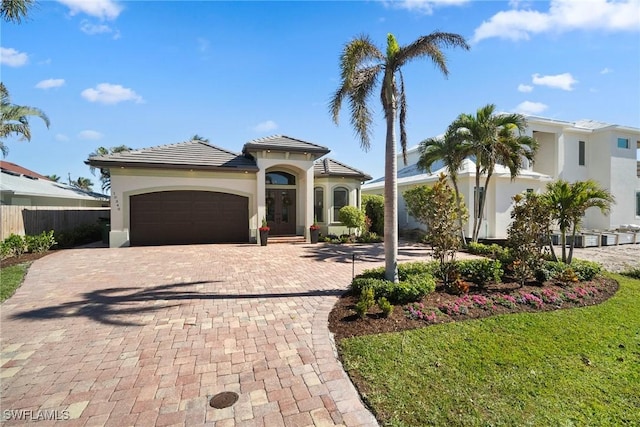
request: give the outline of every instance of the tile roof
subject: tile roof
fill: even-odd
[[[331,151],[326,147],[283,135],[275,135],[267,137],[253,140],[248,142],[244,145],[243,152],[254,150],[261,150],[286,151],[307,152],[322,155],[329,153]]]
[[[0,160],[0,169],[27,176],[42,179],[49,180],[49,178],[45,176],[33,171],[11,162],[3,161]]]
[[[258,171],[254,160],[245,156],[209,144],[202,141],[193,140],[185,142],[133,150],[102,156],[90,157],[85,163],[97,167],[119,167],[163,168],[184,169]]]
[[[329,158],[326,158],[315,161],[314,165],[314,175],[317,177],[329,176],[348,177],[358,178],[363,181],[370,180],[372,177],[359,170]]]

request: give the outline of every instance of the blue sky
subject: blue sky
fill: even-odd
[[[239,152],[246,141],[274,134],[284,134],[331,148],[330,156],[377,177],[383,175],[385,127],[378,96],[372,97],[376,117],[371,150],[363,153],[348,121],[348,109],[344,108],[339,127],[333,123],[327,105],[339,82],[338,60],[343,45],[356,36],[366,33],[383,50],[387,33],[393,33],[402,45],[436,30],[462,34],[472,46],[470,51],[446,50],[450,76],[445,79],[427,59],[411,63],[404,69],[408,106],[408,137],[410,146],[440,133],[461,113],[472,113],[480,106],[493,102],[500,111],[514,111],[569,121],[590,119],[640,128],[640,1],[467,1],[463,0],[411,1],[172,2],[166,1],[61,0],[40,2],[22,25],[1,23],[1,75],[14,103],[42,108],[52,121],[48,130],[38,118],[31,121],[32,141],[6,140],[10,153],[5,159],[44,174],[91,178],[99,190],[99,181],[83,162],[98,146],[113,147],[121,144],[141,148],[184,141],[196,133],[210,139],[212,144]]]

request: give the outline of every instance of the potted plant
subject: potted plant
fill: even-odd
[[[266,246],[270,229],[270,228],[267,223],[266,218],[263,218],[261,227],[259,227],[260,238],[260,242],[261,246]]]
[[[314,243],[318,243],[319,237],[319,233],[320,227],[317,223],[317,221],[315,217],[314,218],[314,222],[310,227],[310,233],[311,243],[316,244]]]

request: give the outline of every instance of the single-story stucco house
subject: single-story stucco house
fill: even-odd
[[[309,242],[309,228],[316,220],[323,234],[339,234],[347,230],[338,220],[338,210],[345,205],[360,206],[360,190],[362,182],[371,179],[367,174],[332,159],[322,157],[330,152],[329,148],[287,136],[278,135],[250,141],[244,145],[242,153],[238,154],[199,140],[190,141],[89,158],[86,162],[90,166],[109,169],[111,176],[111,219],[110,246],[151,245],[204,243],[259,242],[258,229],[265,218],[270,228],[270,236],[301,236]]]

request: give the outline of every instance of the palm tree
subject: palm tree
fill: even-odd
[[[346,98],[349,102],[352,124],[360,140],[361,147],[366,151],[370,148],[371,126],[374,120],[368,102],[381,77],[380,96],[386,122],[385,165],[385,212],[384,216],[385,254],[385,276],[389,281],[398,282],[397,265],[398,239],[396,134],[396,120],[399,119],[400,141],[405,164],[407,139],[405,126],[407,109],[405,86],[401,69],[405,65],[415,59],[426,57],[432,60],[438,69],[447,77],[448,71],[446,59],[440,48],[445,47],[459,47],[470,49],[463,37],[457,34],[440,32],[434,32],[426,36],[422,36],[409,45],[400,46],[393,34],[388,34],[385,54],[373,44],[368,36],[357,37],[345,45],[340,60],[341,82],[330,103],[330,109],[334,122],[338,124],[342,101]]]
[[[114,154],[132,150],[131,148],[125,145],[119,145],[121,146],[111,147],[112,148],[99,147],[93,152],[89,154],[89,158],[102,156]],[[100,168],[100,175],[101,187],[103,192],[108,192],[111,187],[110,174],[110,170],[107,168]],[[93,175],[95,175],[95,167],[90,166],[90,170]]]
[[[55,174],[51,174],[53,175],[47,175],[46,177],[50,180],[54,182],[60,182],[58,181],[62,178],[61,177]]]
[[[603,214],[607,214],[615,200],[609,191],[601,188],[599,184],[593,180],[581,181],[570,183],[564,180],[558,180],[547,185],[547,190],[544,196],[547,200],[550,206],[552,217],[557,223],[561,233],[562,257],[562,262],[570,264],[572,260],[573,250],[575,246],[576,234],[580,227],[581,222],[586,210],[592,207],[598,207]],[[568,258],[566,255],[566,234],[569,229],[571,230],[572,238]]]
[[[35,116],[41,118],[45,123],[48,129],[50,122],[45,113],[39,109],[33,107],[16,105],[11,103],[10,97],[6,86],[0,82],[0,151],[2,151],[3,157],[7,155],[8,149],[3,140],[7,137],[13,134],[20,136],[20,140],[25,140],[29,141],[31,138],[31,134],[28,116]]]
[[[83,177],[80,177],[76,180],[72,180],[71,183],[72,186],[85,191],[91,191],[93,185],[92,181],[88,178]]]
[[[483,219],[481,214],[484,210],[488,188],[497,164],[501,164],[509,169],[512,180],[516,178],[524,166],[523,158],[533,162],[539,144],[531,137],[522,135],[526,127],[526,120],[522,114],[495,114],[495,105],[487,104],[477,110],[476,115],[462,114],[450,125],[450,132],[465,140],[472,147],[471,152],[475,157],[476,166],[474,200],[474,218],[472,234],[472,241],[477,242]],[[484,197],[480,198],[480,178],[481,174],[485,174],[484,189]]]
[[[189,139],[192,141],[199,141],[203,142],[208,143],[210,142],[208,138],[198,135],[200,134],[195,134]]]
[[[28,10],[35,4],[35,0],[2,0],[2,3],[0,7],[0,14],[5,22],[11,22],[19,24],[22,22],[22,19],[26,18]]]
[[[453,186],[457,203],[458,212],[461,212],[461,201],[458,183],[458,172],[461,168],[464,160],[470,153],[470,145],[456,137],[454,133],[447,131],[443,137],[439,137],[429,138],[420,142],[419,147],[420,157],[417,164],[418,168],[428,173],[432,172],[432,166],[437,162],[442,160],[447,170]],[[462,220],[462,216],[458,216],[461,235],[461,240],[464,247],[465,244],[464,230]]]

